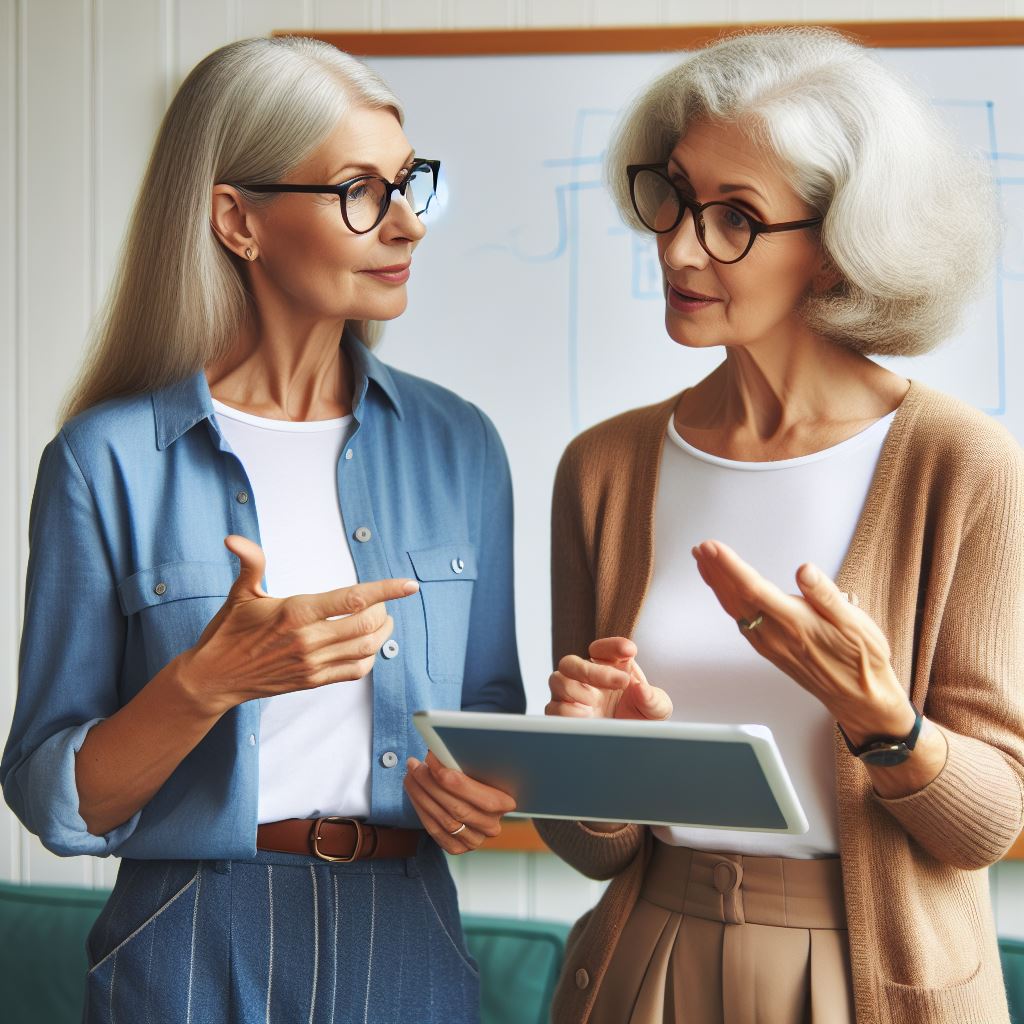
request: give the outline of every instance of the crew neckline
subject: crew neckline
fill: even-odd
[[[704,451],[687,442],[678,432],[674,424],[674,409],[668,421],[668,436],[676,446],[700,461],[726,468],[742,471],[773,471],[793,468],[824,460],[871,443],[882,443],[898,411],[899,407],[856,434],[830,447],[802,456],[777,461],[748,461],[727,459]]]
[[[339,430],[348,426],[353,418],[351,414],[343,417],[319,420],[291,421],[259,416],[234,408],[214,398],[212,400],[215,413],[220,416],[263,429],[294,433],[302,433]]]

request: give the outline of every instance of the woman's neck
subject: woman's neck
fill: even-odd
[[[897,408],[908,388],[908,382],[863,356],[817,336],[807,336],[786,345],[756,345],[728,347],[725,361],[702,382],[682,395],[676,409],[675,424],[680,434],[697,448],[722,457],[748,461],[771,461],[809,454],[841,442]]]
[[[213,397],[226,404],[253,414],[270,418],[294,421],[328,419],[348,415],[352,410],[353,380],[350,362],[339,343],[345,321],[271,323],[253,318],[243,329],[235,345],[225,358],[207,367],[206,374]]]

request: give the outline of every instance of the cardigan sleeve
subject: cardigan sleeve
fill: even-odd
[[[591,568],[592,562],[585,525],[581,476],[583,444],[576,440],[564,453],[556,474],[552,504],[551,588],[552,592],[552,649],[554,666],[568,653],[587,657],[589,645],[596,638],[596,594]],[[586,876],[598,879],[610,878],[624,869],[642,847],[643,827],[630,824],[613,833],[599,833],[588,828],[581,822],[537,819],[535,824],[547,845],[568,863]]]
[[[1008,458],[990,474],[988,484],[971,498],[977,512],[961,542],[944,607],[924,709],[928,718],[943,731],[948,743],[947,761],[937,777],[922,790],[900,798],[877,798],[921,846],[939,860],[967,870],[987,867],[1005,855],[1024,825],[1024,464],[1021,449],[1015,445]]]

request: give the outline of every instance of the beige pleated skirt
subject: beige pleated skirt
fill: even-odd
[[[802,860],[709,853],[657,842],[636,905],[626,922],[588,1024],[855,1024],[840,859]]]

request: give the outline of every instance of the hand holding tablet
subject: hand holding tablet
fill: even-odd
[[[552,716],[524,716],[488,713],[419,711],[413,716],[416,727],[442,763],[513,797],[517,815],[595,821],[620,821],[798,834],[808,831],[807,821],[769,728],[763,726],[639,721]]]

